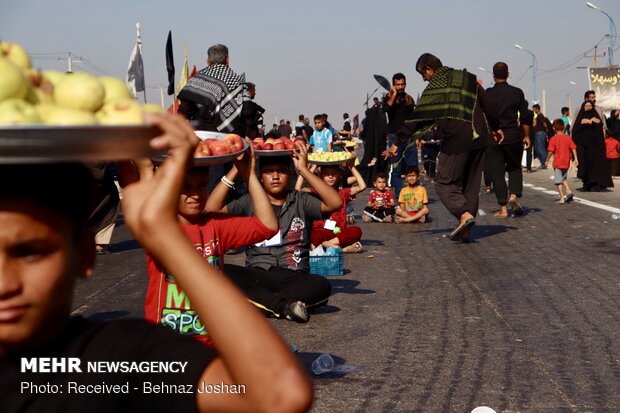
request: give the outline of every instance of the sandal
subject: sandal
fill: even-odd
[[[363,247],[362,245],[359,241],[352,244],[342,249],[343,252],[346,253],[359,253],[363,252]]]
[[[474,225],[475,223],[475,219],[473,218],[468,218],[468,219],[460,223],[454,231],[450,234],[449,239],[453,241],[456,241],[461,240],[464,234],[469,233],[471,229]]]
[[[515,216],[520,216],[524,215],[524,211],[523,209],[518,202],[515,197],[515,199],[510,199],[509,202],[508,202]]]

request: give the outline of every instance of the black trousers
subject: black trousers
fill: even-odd
[[[523,189],[523,176],[521,162],[523,151],[523,146],[521,142],[502,145],[492,145],[487,148],[486,157],[486,161],[488,164],[498,204],[505,205],[508,201],[508,197],[509,193],[521,198]],[[505,174],[508,173],[508,185],[507,187]]]
[[[331,293],[331,285],[328,279],[322,276],[308,274],[303,272],[280,268],[273,268],[269,270],[225,264],[223,272],[246,296],[256,306],[278,317],[282,314],[285,305],[294,301],[302,301],[309,308],[326,305]]]
[[[485,148],[457,154],[448,155],[444,153],[440,153],[438,157],[438,169],[435,182],[435,189],[438,196],[445,207],[458,219],[466,212],[470,213],[475,217],[478,211],[479,195]]]

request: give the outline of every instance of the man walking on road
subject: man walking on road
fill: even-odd
[[[494,138],[500,141],[504,138],[496,114],[488,101],[484,90],[477,82],[476,76],[464,70],[458,70],[447,67],[435,56],[425,52],[416,62],[416,69],[429,84],[422,93],[416,108],[399,132],[397,141],[390,148],[389,153],[394,154],[398,145],[417,138],[418,144],[420,138],[436,127],[435,137],[441,141],[435,185],[436,192],[444,206],[460,221],[450,236],[450,240],[467,240],[478,210],[479,195],[484,153],[491,134],[487,122],[491,125]]]
[[[508,217],[507,204],[509,202],[515,215],[523,215],[523,210],[517,200],[522,196],[523,188],[523,177],[521,163],[524,148],[529,148],[530,144],[529,135],[532,121],[528,116],[527,102],[524,97],[522,90],[507,83],[509,73],[507,64],[503,62],[497,62],[493,67],[493,76],[496,84],[486,90],[488,100],[497,114],[499,122],[499,128],[503,131],[504,140],[500,142],[494,142],[487,148],[485,161],[488,167],[500,209],[494,216],[502,219]],[[505,177],[508,171],[508,188]]]

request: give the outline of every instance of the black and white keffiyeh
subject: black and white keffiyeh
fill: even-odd
[[[179,99],[192,101],[199,105],[212,108],[211,115],[218,131],[225,132],[233,132],[239,122],[245,94],[246,96],[245,75],[238,75],[229,67],[223,64],[213,64],[201,70],[194,76],[189,79],[179,95]]]

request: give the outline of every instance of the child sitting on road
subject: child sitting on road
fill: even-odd
[[[374,189],[369,196],[367,206],[364,210],[363,221],[368,223],[373,221],[382,222],[393,222],[395,211],[395,201],[393,191],[387,187],[387,174],[380,172],[375,175],[373,182]]]
[[[320,244],[324,247],[342,248],[343,252],[348,253],[353,252],[358,253],[364,251],[360,241],[362,234],[361,228],[355,226],[347,226],[346,211],[347,205],[356,194],[363,192],[366,188],[366,184],[358,170],[353,165],[349,165],[352,175],[357,180],[357,186],[337,190],[343,204],[340,209],[332,213],[328,220],[314,221],[311,234],[311,243],[317,248]],[[325,165],[321,167],[319,175],[330,187],[337,189],[342,181],[342,172],[339,165]],[[299,176],[295,187],[296,191],[310,192],[310,188],[302,188],[303,184],[303,177]]]
[[[410,223],[412,222],[425,223],[429,214],[427,193],[425,188],[419,184],[419,169],[415,166],[410,166],[405,171],[407,186],[401,190],[398,200],[398,205],[396,208],[396,223]]]
[[[239,170],[247,184],[255,213],[254,217],[237,217],[226,214],[204,212],[208,196],[208,168],[195,168],[190,170],[185,179],[178,204],[177,218],[181,227],[198,253],[217,270],[222,270],[224,254],[229,250],[247,246],[270,238],[278,232],[278,222],[271,206],[255,172],[253,156],[250,152],[245,152],[240,159],[236,159],[233,167]],[[174,272],[165,268],[147,253],[147,270],[149,279],[144,307],[145,317],[150,322],[167,326],[181,334],[191,336],[208,345],[211,343],[204,326],[183,290],[176,283]]]
[[[575,167],[578,165],[576,146],[570,136],[563,133],[565,127],[564,122],[560,119],[555,119],[552,124],[556,133],[551,139],[548,146],[548,154],[545,163],[546,168],[550,160],[553,155],[554,183],[557,187],[560,196],[559,203],[563,204],[573,199],[573,193],[570,188],[566,178],[570,167],[571,159],[571,153],[573,154]],[[566,196],[564,193],[564,188],[566,191]]]

